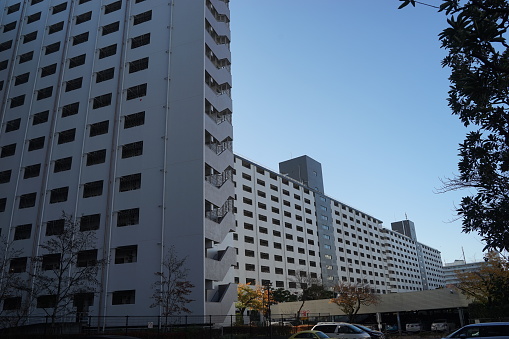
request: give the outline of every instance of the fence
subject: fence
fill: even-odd
[[[273,314],[270,320],[261,318],[257,315],[252,316],[228,315],[201,315],[163,316],[105,316],[101,317],[95,316],[76,316],[60,317],[53,319],[48,316],[8,317],[0,317],[0,333],[24,333],[28,334],[43,333],[83,333],[87,334],[100,333],[130,333],[137,332],[187,334],[191,333],[195,336],[206,338],[217,338],[227,336],[254,336],[261,335],[273,337],[286,336],[296,331],[303,329],[308,325],[321,321],[331,320],[331,315],[322,313],[308,314],[304,317],[298,317],[294,314]]]

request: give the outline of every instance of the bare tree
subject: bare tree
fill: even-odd
[[[154,292],[152,298],[154,301],[151,307],[160,307],[167,323],[168,317],[174,315],[178,315],[182,313],[191,313],[187,306],[190,302],[195,301],[188,297],[191,293],[194,285],[187,280],[189,270],[185,267],[186,257],[179,258],[174,247],[170,246],[163,259],[161,272],[154,272],[158,279],[153,285]]]
[[[303,271],[299,271],[293,279],[298,285],[301,289],[300,293],[297,293],[297,298],[301,303],[296,316],[298,321],[300,321],[300,317],[301,311],[306,301],[311,300],[328,299],[332,297],[333,295],[332,291],[328,290],[326,286],[324,286],[321,279],[315,278],[308,276],[307,272]]]
[[[337,295],[333,298],[329,302],[337,304],[342,311],[348,316],[350,322],[354,322],[355,317],[362,305],[366,306],[379,304],[380,300],[379,296],[375,294],[369,285],[363,284],[341,283],[333,287],[333,291]]]
[[[95,247],[96,237],[94,231],[81,231],[79,223],[73,221],[72,216],[64,214],[61,222],[46,226],[48,239],[40,245],[41,255],[32,258],[33,269],[30,273],[32,281],[32,295],[36,302],[38,308],[42,308],[47,315],[51,317],[51,323],[54,324],[58,317],[68,316],[76,312],[77,316],[86,311],[88,307],[92,302],[99,282],[97,277],[99,269],[106,261],[97,259],[98,251]]]

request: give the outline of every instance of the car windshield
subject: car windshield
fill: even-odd
[[[355,326],[361,329],[362,330],[366,331],[370,331],[372,330],[362,325],[355,324]]]
[[[347,327],[351,329],[354,333],[363,333],[364,331],[357,327],[352,325],[347,325]]]
[[[325,333],[318,331],[320,332],[316,332],[316,336],[318,336],[320,338],[331,338],[326,334]]]

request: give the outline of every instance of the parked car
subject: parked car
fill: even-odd
[[[355,326],[359,328],[370,335],[371,339],[385,339],[385,335],[382,332],[374,330],[370,328],[363,325],[357,324],[352,324]]]
[[[493,322],[491,323],[485,323],[473,324],[467,325],[452,333],[445,338],[471,338],[494,339],[509,339],[509,322]]]
[[[330,338],[328,335],[320,331],[308,330],[304,330],[306,331],[301,331],[296,333],[289,337],[289,339],[297,339],[301,338],[312,339],[323,339]]]
[[[419,332],[423,330],[422,327],[421,323],[415,322],[417,323],[407,323],[406,326],[406,332],[413,332],[411,333]]]
[[[431,325],[431,329],[432,331],[445,332],[449,332],[455,329],[455,324],[447,321],[446,319],[436,319]]]
[[[269,323],[271,324],[269,325],[274,326],[282,326],[293,327],[293,324],[291,322],[285,321],[273,321]]]
[[[371,339],[371,336],[367,333],[359,328],[353,325],[348,323],[336,322],[319,322],[311,329],[323,332],[332,338],[349,339]]]

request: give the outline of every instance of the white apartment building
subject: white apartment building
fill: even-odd
[[[370,285],[375,292],[385,294],[438,288],[444,285],[439,251],[417,242],[414,224],[408,220],[392,223],[392,230],[382,227],[382,221],[348,205],[324,194],[321,165],[306,155],[280,163],[279,173],[237,155],[235,159],[234,179],[236,187],[236,215],[237,229],[234,238],[238,254],[234,282],[264,285],[271,283],[273,288],[282,288],[296,292],[301,283],[309,283],[311,278],[320,279],[327,287],[341,282],[364,283]]]
[[[445,284],[448,285],[454,285],[459,283],[457,276],[457,272],[464,273],[473,272],[477,272],[487,263],[483,261],[479,262],[472,262],[468,263],[464,260],[456,260],[451,263],[444,263],[443,267]]]
[[[161,309],[151,307],[152,285],[166,250],[173,245],[179,255],[186,258],[190,270],[188,278],[194,286],[189,307],[195,315],[233,314],[236,291],[232,267],[236,262],[231,233],[235,228],[233,209],[234,188],[231,179],[234,158],[232,150],[229,0],[0,0],[0,37],[0,233],[21,250],[24,258],[42,255],[39,245],[51,237],[48,226],[62,222],[62,211],[72,216],[83,228],[96,231],[97,245],[92,249],[97,259],[106,258],[109,262],[100,272],[101,288],[83,311],[92,316],[131,315],[160,315]],[[27,261],[25,271],[33,268]],[[42,314],[35,304],[35,314]]]

